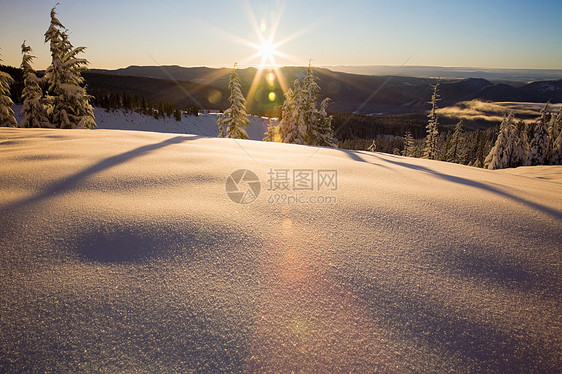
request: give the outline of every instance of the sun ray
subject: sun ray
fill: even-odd
[[[271,25],[271,29],[270,34],[272,35],[276,35],[278,27],[279,27],[287,2],[287,0],[284,0],[278,10],[276,12],[277,17],[274,19]]]
[[[282,73],[279,67],[278,67],[274,69],[273,69],[278,80],[283,93],[287,92],[289,88],[286,78]]]
[[[256,73],[250,87],[250,89],[246,97],[246,101],[247,105],[251,105],[257,91],[258,85],[259,87],[259,82],[264,71],[263,69],[257,69]]]
[[[259,49],[260,43],[255,43],[253,42],[225,31],[222,29],[199,20],[194,21],[199,24],[200,27],[208,29],[208,31],[216,34],[226,40],[254,49]]]
[[[280,46],[284,45],[293,40],[310,32],[319,27],[326,22],[327,22],[329,17],[326,16],[321,19],[307,26],[300,29],[276,43]]]
[[[245,0],[241,3],[243,3],[247,17],[255,33],[260,37],[261,37],[262,33],[256,17],[254,12],[248,0]]]
[[[291,87],[286,76],[282,73],[280,61],[298,64],[302,59],[280,51],[280,47],[306,34],[319,26],[322,20],[299,30],[280,40],[276,40],[276,36],[279,29],[284,11],[287,5],[287,0],[282,0],[268,13],[258,18],[253,8],[248,0],[242,0],[242,5],[247,17],[248,22],[255,34],[255,40],[248,40],[202,22],[198,21],[205,28],[221,36],[225,39],[244,46],[256,51],[244,59],[236,59],[240,62],[239,66],[255,66],[256,70],[246,98],[248,105],[253,105],[259,90],[265,82],[269,90],[268,101],[279,103],[283,98],[275,88],[275,80],[284,94]],[[208,79],[212,80],[219,79],[229,73],[232,69],[222,69],[209,75]],[[268,74],[274,74],[274,79],[267,80]]]

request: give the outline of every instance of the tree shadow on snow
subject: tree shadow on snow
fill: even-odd
[[[28,206],[50,198],[59,196],[72,190],[83,180],[90,176],[111,168],[164,147],[175,144],[179,144],[188,141],[195,140],[201,138],[200,136],[177,136],[158,143],[142,146],[126,152],[105,159],[75,174],[64,178],[59,181],[54,183],[35,195],[10,203],[6,206],[0,209],[0,213],[4,214],[16,209],[24,208]]]
[[[498,195],[509,199],[513,201],[524,205],[530,208],[541,212],[557,219],[562,220],[562,213],[558,210],[521,198],[484,183],[456,176],[445,174],[426,167],[405,162],[394,160],[385,159],[375,154],[371,155],[371,157],[375,157],[384,162],[410,169],[427,173],[438,178],[451,182],[477,188],[485,191],[494,193]],[[352,158],[359,161],[367,163],[373,163],[356,154]]]
[[[353,292],[366,302],[375,320],[380,321],[382,325],[413,343],[412,347],[408,348],[409,353],[420,354],[415,352],[422,344],[430,350],[447,351],[454,356],[466,357],[477,372],[503,372],[542,371],[546,368],[555,369],[555,347],[543,347],[543,352],[537,351],[537,346],[529,345],[524,336],[505,331],[499,326],[472,316],[468,318],[441,310],[424,300],[424,296],[418,295],[411,290],[393,289],[381,285],[376,280],[355,273],[352,278],[340,279],[343,284],[347,284]]]

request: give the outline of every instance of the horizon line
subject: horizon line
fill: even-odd
[[[562,67],[556,68],[534,67],[494,67],[472,66],[419,65],[409,65],[405,66],[388,64],[374,64],[370,65],[364,64],[358,65],[336,64],[319,64],[312,67],[327,68],[363,68],[384,67],[392,68],[401,67],[402,69],[415,68],[431,68],[454,69],[477,70],[539,70],[562,71]],[[189,65],[189,66],[174,64],[150,65],[143,65],[134,64],[124,67],[117,67],[111,68],[95,67],[87,68],[90,70],[96,69],[101,70],[114,70],[125,69],[131,67],[150,67],[154,66],[167,67],[196,68],[227,69],[233,69],[233,67],[218,65]],[[306,63],[302,65],[296,64],[279,64],[277,65],[238,65],[238,69],[243,69],[252,68],[266,70],[287,67],[307,67]]]

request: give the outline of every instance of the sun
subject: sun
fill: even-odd
[[[297,63],[302,60],[279,50],[279,48],[307,33],[317,26],[313,24],[299,30],[282,39],[277,38],[277,32],[287,1],[288,0],[276,0],[276,5],[271,9],[269,17],[267,15],[263,15],[259,22],[248,0],[243,0],[242,3],[246,11],[248,19],[248,24],[252,26],[257,37],[254,41],[239,37],[233,34],[227,33],[221,29],[212,27],[213,31],[223,34],[225,38],[239,44],[249,47],[255,51],[252,55],[239,61],[239,66],[243,66],[249,63],[256,71],[248,93],[246,97],[248,102],[252,102],[265,75],[268,90],[267,99],[271,102],[275,102],[279,99],[279,95],[274,91],[278,86],[282,92],[287,92],[289,88],[288,82],[281,69],[283,63]],[[207,24],[203,25],[207,27],[211,26]],[[259,64],[254,64],[259,60]]]
[[[258,51],[263,61],[262,62],[274,62],[274,56],[278,53],[275,48],[275,47],[271,41],[264,41],[259,47]]]
[[[272,68],[274,69],[278,67],[278,65],[275,60],[275,56],[283,56],[277,49],[280,43],[274,43],[272,38],[266,39],[260,36],[260,44],[256,44],[252,45],[257,51],[255,56],[260,58],[260,62],[258,66],[259,69],[268,68]]]

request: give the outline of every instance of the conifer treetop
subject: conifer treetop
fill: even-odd
[[[11,107],[14,104],[10,97],[10,84],[14,81],[11,76],[7,73],[0,71],[0,126],[17,127],[17,122],[14,116],[14,112]]]

